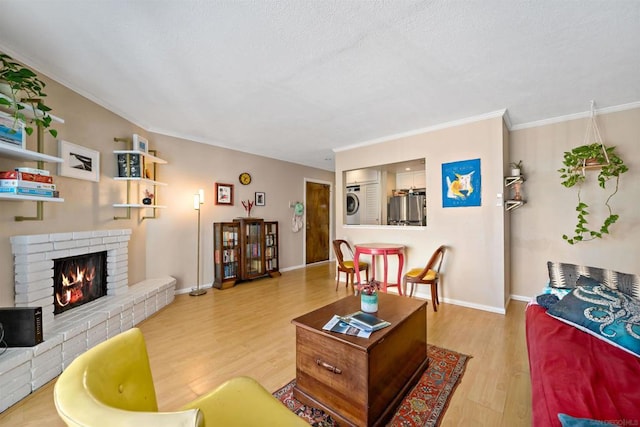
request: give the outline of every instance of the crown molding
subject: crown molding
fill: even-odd
[[[340,152],[371,145],[421,134],[472,123],[499,117],[504,117],[507,112],[506,108],[501,110],[495,111],[479,115],[448,122],[423,128],[413,130],[397,134],[390,135],[374,139],[352,144],[346,146],[333,149],[333,152]]]
[[[510,128],[511,131],[519,130],[559,123],[578,119],[589,118],[591,117],[591,111],[585,111],[583,112],[550,118],[532,122],[515,125]],[[629,110],[637,108],[640,108],[640,101],[597,109],[593,110],[595,114],[606,114]]]

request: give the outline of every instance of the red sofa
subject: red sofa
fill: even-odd
[[[549,316],[541,306],[531,302],[526,308],[526,333],[532,388],[532,415],[534,427],[562,426],[557,415],[562,412],[573,417],[607,421],[615,425],[630,426],[640,426],[640,358],[633,355],[561,321]]]

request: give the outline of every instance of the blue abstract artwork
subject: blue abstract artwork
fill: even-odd
[[[481,163],[480,159],[467,160],[442,164],[442,193],[443,207],[458,207],[481,206]]]

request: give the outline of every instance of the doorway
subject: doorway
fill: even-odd
[[[331,187],[328,183],[306,181],[305,186],[306,221],[305,230],[306,234],[305,243],[305,263],[310,264],[329,260],[330,235]]]

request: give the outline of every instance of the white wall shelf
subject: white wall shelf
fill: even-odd
[[[61,158],[52,156],[37,152],[24,149],[4,143],[0,143],[0,157],[12,159],[16,160],[31,161],[41,161],[51,163],[63,163],[64,160]]]
[[[53,202],[64,202],[63,198],[36,196],[20,195],[14,194],[0,193],[0,200],[13,201],[30,201]]]
[[[152,163],[163,164],[167,164],[167,161],[157,157],[151,154],[135,150],[114,150],[114,154],[135,154],[140,155],[144,157],[146,162],[147,161]]]
[[[167,208],[167,206],[161,205],[148,205],[142,204],[128,203],[125,203],[121,204],[113,204],[113,207],[126,208],[154,208],[162,209]]]
[[[163,205],[138,203],[134,200],[142,200],[142,189],[146,186],[152,186],[152,201],[158,202],[158,187],[163,186],[167,186],[168,184],[156,180],[157,176],[157,165],[169,163],[167,161],[156,156],[156,150],[151,150],[147,151],[133,150],[134,145],[132,139],[124,138],[114,138],[115,142],[126,144],[127,149],[123,150],[114,150],[113,152],[116,157],[118,165],[118,170],[113,180],[125,182],[127,186],[125,203],[112,204],[114,208],[126,208],[128,213],[124,216],[114,216],[114,220],[125,219],[131,219],[131,209],[152,209],[152,215],[144,215],[142,219],[152,219],[156,218],[156,209],[163,209],[168,207]],[[139,169],[133,173],[132,172],[134,162]],[[120,163],[121,159],[125,161],[125,167]],[[145,177],[131,176],[131,175],[142,175]],[[132,184],[136,184],[136,188],[132,189]],[[151,170],[147,170],[147,166],[151,166]],[[122,156],[126,154],[126,158]]]
[[[519,195],[520,187],[525,181],[524,176],[521,175],[517,176],[506,176],[504,179],[504,184],[508,192],[509,191],[514,191],[514,197],[506,199],[504,205],[506,211],[510,211],[518,208],[524,205],[526,201],[521,199],[517,199],[515,195]]]
[[[24,114],[26,118],[34,118],[37,114],[39,118],[45,114],[40,110],[35,110],[38,113],[34,114],[34,109],[29,103],[18,102],[18,104],[24,108],[19,111]],[[50,113],[49,115],[53,121],[63,124],[65,120]],[[7,95],[0,93],[0,97],[9,101],[13,102],[12,98]],[[8,111],[12,110],[3,106],[2,110]]]

